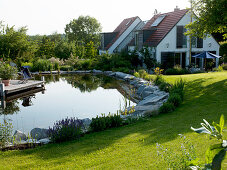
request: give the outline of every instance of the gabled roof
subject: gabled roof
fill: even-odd
[[[144,45],[147,45],[156,47],[161,41],[170,31],[180,20],[188,11],[187,9],[182,9],[184,10],[176,10],[172,12],[162,14],[158,14],[152,17],[145,25],[142,30],[147,30],[151,29],[151,26],[159,16],[161,16],[165,15],[164,19],[156,26],[157,30],[151,34],[149,38],[146,41],[145,39]]]
[[[124,33],[137,18],[140,18],[138,16],[129,18],[123,20],[113,32],[117,32],[117,34],[113,40],[107,45],[106,49],[109,49],[120,36]]]

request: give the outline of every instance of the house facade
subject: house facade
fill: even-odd
[[[189,65],[190,61],[190,37],[183,34],[186,32],[185,25],[189,24],[191,20],[191,16],[187,9],[181,10],[177,8],[172,12],[161,14],[154,15],[144,26],[141,30],[136,30],[134,41],[136,42],[132,45],[129,45],[129,50],[132,50],[137,47],[139,49],[147,45],[150,49],[153,57],[155,57],[157,61],[161,63],[167,67],[172,67],[175,65],[181,65],[183,68]],[[191,50],[192,56],[203,51],[208,51],[213,53],[219,56],[219,50],[220,46],[214,38],[210,35],[203,39],[195,37],[192,37],[192,48]],[[204,60],[199,58],[195,58],[191,57],[191,63],[199,67],[203,67],[204,63]],[[218,63],[218,58],[216,61],[216,66]],[[195,20],[193,17],[193,21]]]
[[[109,54],[121,52],[122,50],[127,49],[128,44],[131,42],[135,35],[135,31],[142,28],[144,26],[144,22],[137,16],[137,17],[128,18],[123,20],[117,27],[113,32],[105,33],[101,33],[101,46],[99,50],[99,52],[100,54],[105,53],[108,51]]]

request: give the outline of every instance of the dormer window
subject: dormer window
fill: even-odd
[[[158,26],[163,19],[164,19],[166,15],[160,15],[153,23],[151,26],[152,27]]]
[[[126,27],[131,21],[130,19],[126,24]]]

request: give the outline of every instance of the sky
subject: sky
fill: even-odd
[[[138,16],[143,20],[149,20],[153,15],[155,9],[162,13],[169,12],[173,11],[177,5],[180,9],[183,9],[190,6],[189,0],[110,0],[43,0],[0,0],[0,21],[4,21],[5,26],[7,24],[11,26],[15,25],[15,29],[23,26],[27,26],[29,35],[35,35],[37,34],[42,35],[46,34],[47,35],[56,32],[60,33],[64,33],[64,28],[71,20],[76,19],[81,15],[85,16],[88,15],[97,19],[101,24],[102,28],[102,32],[112,32],[120,23],[123,19],[131,17]]]

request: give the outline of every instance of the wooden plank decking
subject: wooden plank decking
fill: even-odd
[[[4,94],[6,95],[12,93],[19,92],[24,90],[29,89],[40,86],[43,87],[44,87],[44,81],[29,80],[25,83],[19,83],[22,81],[18,80],[12,80],[11,79],[10,84],[11,85],[7,86],[4,87],[2,93],[1,91],[1,95],[5,95]]]

